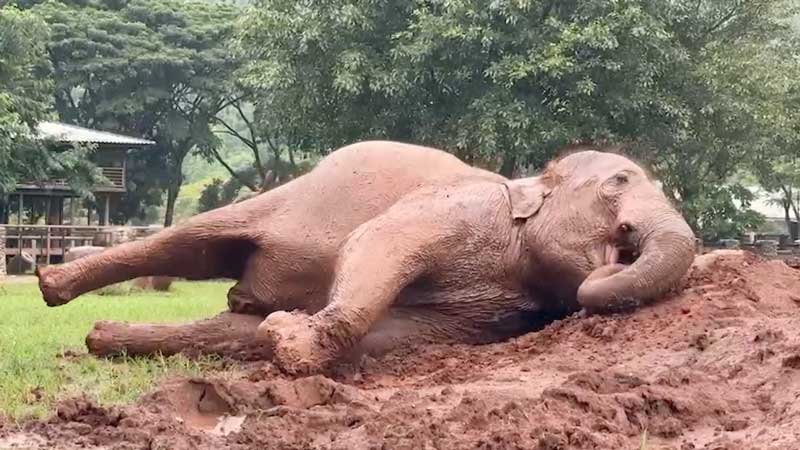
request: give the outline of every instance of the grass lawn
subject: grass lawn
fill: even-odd
[[[86,356],[85,337],[96,320],[116,320],[150,322],[178,322],[210,317],[226,308],[226,293],[231,284],[219,282],[176,282],[169,293],[134,293],[119,295],[85,295],[64,306],[53,308],[47,307],[41,298],[36,285],[31,283],[3,284],[0,280],[0,414],[14,420],[30,417],[45,417],[52,413],[54,403],[62,398],[86,393],[106,405],[130,402],[149,390],[163,376],[175,374],[196,374],[215,365],[213,360],[191,361],[179,356],[167,358],[129,358],[113,361]],[[66,350],[81,354],[81,357],[59,357]]]

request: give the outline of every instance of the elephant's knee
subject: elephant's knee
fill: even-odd
[[[240,283],[238,283],[229,290],[227,297],[228,310],[233,313],[256,315],[265,316],[276,310],[258,298],[245,286]]]

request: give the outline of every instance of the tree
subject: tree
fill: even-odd
[[[198,200],[198,211],[200,213],[212,210],[222,205],[224,201],[221,199],[223,188],[223,180],[218,178],[214,178],[211,183],[208,184],[202,192],[200,197]]]
[[[360,139],[385,138],[412,141],[444,148],[471,162],[511,175],[522,166],[539,167],[560,148],[572,142],[617,143],[652,167],[699,235],[732,233],[751,223],[745,192],[729,180],[729,174],[750,160],[757,114],[763,91],[739,76],[744,65],[760,76],[768,75],[768,68],[755,66],[757,51],[784,37],[789,29],[783,21],[791,12],[784,1],[691,0],[670,2],[613,0],[494,2],[471,1],[443,2],[337,0],[321,3],[302,3],[286,0],[258,0],[245,16],[238,30],[237,49],[247,63],[240,71],[242,84],[256,92],[254,102],[263,114],[257,115],[259,126],[287,139],[293,147],[322,154],[340,145]],[[710,221],[709,211],[727,215]],[[732,221],[739,225],[714,230]]]
[[[51,1],[39,5],[34,9],[45,18],[53,29],[53,36],[48,47],[58,82],[56,88],[56,106],[62,118],[67,121],[142,135],[158,142],[155,151],[163,157],[147,159],[151,163],[145,170],[165,168],[165,179],[151,177],[137,187],[151,193],[155,186],[167,190],[164,225],[172,225],[175,203],[183,180],[182,165],[189,152],[211,148],[218,143],[209,126],[215,114],[226,107],[226,100],[220,97],[219,88],[231,67],[225,44],[235,12],[234,8],[226,4],[177,0],[136,0],[128,2],[101,0],[84,6],[73,6]],[[134,207],[124,209],[128,214],[141,215],[143,211]],[[132,195],[137,200],[153,196]]]
[[[227,170],[231,177],[231,182],[238,186],[236,190],[243,187],[254,193],[263,192],[280,185],[303,173],[306,169],[307,164],[298,163],[295,148],[284,144],[280,136],[272,136],[269,129],[259,128],[255,117],[253,105],[248,103],[249,95],[229,95],[226,108],[217,112],[211,121],[215,126],[212,130],[221,137],[221,141],[235,147],[243,147],[252,157],[250,165],[245,168],[234,167],[225,160],[220,151],[220,146],[213,146],[206,149],[205,156],[218,162]],[[285,152],[287,161],[282,158]]]
[[[13,6],[0,7],[0,91],[0,220],[7,218],[6,199],[9,192],[13,191],[18,181],[40,181],[55,177],[66,179],[84,194],[88,194],[85,189],[95,176],[94,167],[87,159],[91,149],[78,146],[59,150],[56,158],[51,143],[39,139],[35,131],[35,123],[51,117],[51,97],[53,83],[50,77],[51,68],[47,59],[45,44],[48,31],[46,24],[30,12],[20,10]]]
[[[226,181],[216,178],[206,186],[198,200],[198,212],[203,212],[246,199],[288,182],[295,177],[303,174],[311,170],[313,166],[310,161],[292,162],[283,161],[280,157],[269,156],[264,163],[265,171],[257,171],[252,165],[238,171]],[[247,188],[249,192],[242,193],[242,188]],[[283,174],[278,176],[272,174]]]
[[[768,62],[775,59],[778,52],[774,44],[792,38],[784,19],[793,13],[783,1],[741,2],[706,1],[697,3],[685,2],[667,16],[669,28],[685,51],[685,57],[674,69],[666,91],[679,105],[672,121],[658,133],[649,133],[641,140],[637,154],[650,163],[665,185],[667,193],[678,203],[699,235],[737,238],[740,231],[757,223],[758,217],[748,210],[752,195],[739,181],[732,178],[739,170],[748,168],[764,149],[768,125],[763,114],[779,102],[775,89],[775,83],[779,77],[790,76]],[[723,223],[738,223],[733,227],[716,228]]]
[[[749,169],[755,176],[761,186],[768,192],[774,194],[770,200],[784,208],[784,217],[793,239],[798,239],[797,230],[790,224],[792,217],[800,224],[800,111],[800,62],[796,50],[800,44],[798,35],[794,34],[775,41],[767,48],[759,51],[755,60],[759,66],[770,68],[767,76],[759,76],[751,81],[763,95],[758,107],[755,121],[757,144]],[[751,67],[744,67],[745,74],[749,74]],[[752,74],[744,77],[751,78]]]

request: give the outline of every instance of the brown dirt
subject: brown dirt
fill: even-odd
[[[50,421],[25,424],[22,430],[0,425],[0,449],[15,439],[27,448],[193,449],[549,449],[639,449],[646,428],[649,450],[705,450],[796,449],[800,447],[800,273],[780,261],[763,261],[748,253],[718,252],[698,258],[682,292],[653,305],[628,314],[587,318],[571,317],[512,341],[488,346],[437,346],[407,349],[379,359],[363,360],[359,371],[343,366],[327,376],[289,379],[266,363],[245,366],[221,379],[174,379],[129,408],[102,408],[81,397],[64,403]]]

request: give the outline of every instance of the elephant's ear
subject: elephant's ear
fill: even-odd
[[[541,207],[545,199],[552,190],[539,180],[534,178],[512,180],[505,182],[509,197],[513,219],[525,219],[529,218],[537,213]]]

